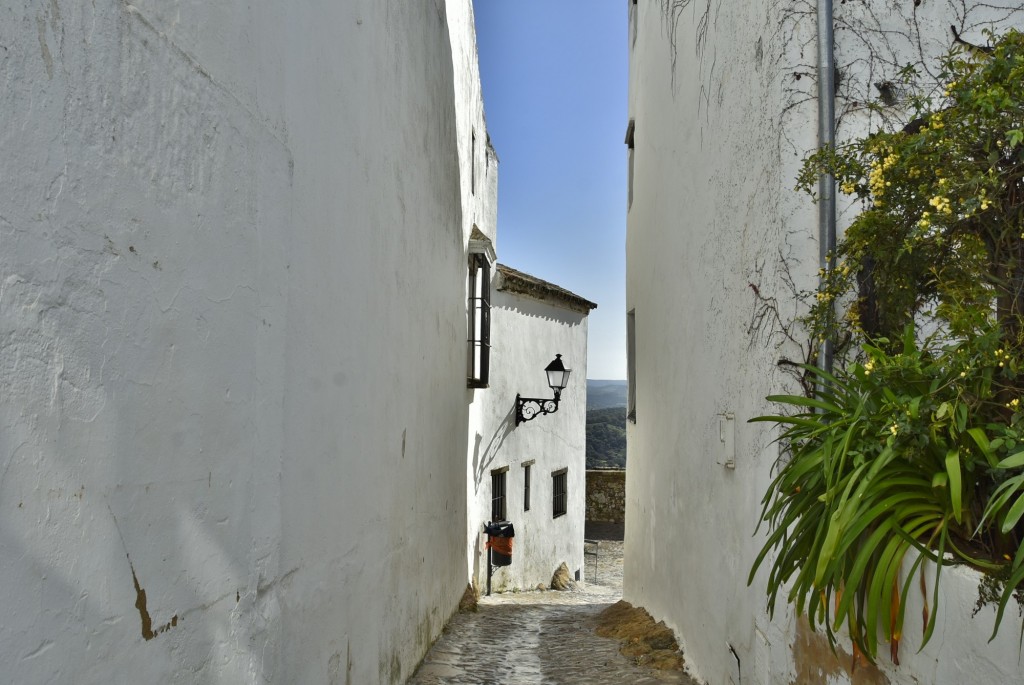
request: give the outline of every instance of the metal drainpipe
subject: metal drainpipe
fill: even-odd
[[[833,0],[817,0],[818,88],[818,147],[835,147],[835,79],[833,17]],[[834,255],[836,246],[836,211],[835,180],[831,174],[822,174],[819,179],[819,267],[826,274],[835,267]],[[831,373],[833,364],[833,347],[830,338],[820,344],[817,363],[819,367]],[[825,277],[820,277],[819,288],[824,286]]]

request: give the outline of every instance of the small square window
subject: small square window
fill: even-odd
[[[553,490],[552,503],[553,519],[567,514],[567,469],[564,468],[552,473]]]
[[[506,476],[508,468],[504,468],[491,472],[492,484],[492,500],[491,521],[503,521],[507,520],[506,513]]]

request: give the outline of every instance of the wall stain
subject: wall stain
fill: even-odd
[[[155,637],[152,627],[152,621],[147,609],[147,600],[145,590],[141,587],[131,562],[129,560],[134,585],[137,595],[135,606],[139,611],[142,623],[141,632],[144,639],[148,641]]]
[[[53,59],[46,40],[46,26],[45,19],[41,16],[37,16],[37,22],[38,36],[41,52],[48,78],[52,79],[54,71]]]
[[[851,685],[890,685],[890,679],[874,665],[859,657],[854,668],[854,656],[840,647],[833,652],[826,637],[812,630],[804,619],[797,619],[796,636],[792,649],[797,675],[790,685],[816,685],[847,676]]]
[[[147,608],[147,599],[145,590],[141,587],[133,566],[129,558],[129,563],[137,596],[135,606],[140,612],[141,624],[141,633],[143,638],[148,641],[172,628],[177,626],[180,617],[176,614],[169,621],[153,630],[152,620]]]

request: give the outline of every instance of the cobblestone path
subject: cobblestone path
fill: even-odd
[[[481,598],[478,611],[456,614],[410,681],[409,685],[649,685],[665,683],[695,684],[680,672],[663,672],[637,666],[634,661],[620,654],[618,640],[596,636],[594,632],[597,614],[621,597],[621,543],[602,541],[596,577],[601,582],[581,583],[579,591],[567,592],[552,591],[497,594]],[[588,570],[592,570],[592,559],[588,557]]]

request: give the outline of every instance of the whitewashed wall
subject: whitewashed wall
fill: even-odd
[[[665,620],[680,636],[689,669],[704,683],[850,683],[848,655],[836,661],[823,637],[809,634],[782,606],[773,623],[765,613],[765,572],[747,588],[747,575],[764,536],[752,537],[777,451],[771,430],[746,420],[774,410],[762,398],[773,392],[798,390],[776,364],[781,357],[802,362],[799,351],[778,335],[777,321],[789,321],[798,312],[793,291],[814,287],[817,268],[817,207],[793,189],[800,158],[816,145],[814,3],[643,0],[625,3],[631,14],[630,117],[635,120],[632,203],[627,220],[627,309],[636,311],[636,423],[628,426],[625,598]],[[948,25],[957,24],[981,42],[982,15],[950,2],[923,2],[920,7],[837,2],[837,63],[841,67],[840,132],[851,136],[871,123],[863,105],[876,82],[891,78],[902,64],[924,60],[949,46]],[[985,643],[992,624],[988,609],[970,619],[976,593],[972,579],[950,576],[943,621],[926,650],[917,655],[918,636],[908,635],[901,652],[901,668],[861,669],[853,682],[935,683],[1002,682],[1018,671],[1017,616],[1005,622],[998,642]],[[1019,10],[998,13],[1019,23]]]
[[[472,0],[452,0],[446,4],[447,20],[451,37],[456,99],[456,123],[460,169],[460,186],[463,208],[463,239],[467,242],[474,225],[491,241],[493,247],[497,248],[497,173],[498,159],[488,141],[479,68]]]
[[[10,0],[0,8],[0,321],[0,609],[0,659],[8,682],[309,682],[346,683],[403,682],[446,621],[465,586],[464,520],[466,506],[465,259],[452,50],[444,3],[371,0],[276,2]]]
[[[483,524],[491,518],[491,471],[508,466],[506,512],[515,529],[512,564],[494,572],[491,590],[533,589],[539,584],[548,585],[556,568],[564,561],[572,573],[583,568],[583,539],[584,535],[587,314],[573,311],[555,302],[497,290],[492,291],[492,340],[490,388],[476,391],[479,411],[470,444],[469,477],[469,546],[471,579],[482,592],[486,585],[487,562]],[[564,364],[572,371],[557,412],[515,426],[515,398],[517,393],[527,397],[551,397],[544,368],[560,353]],[[557,518],[552,517],[552,472],[567,467],[567,513]],[[524,462],[534,460],[531,479],[531,510],[524,512]]]

